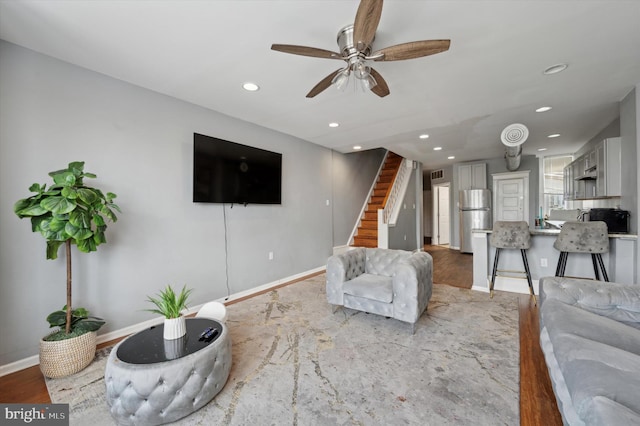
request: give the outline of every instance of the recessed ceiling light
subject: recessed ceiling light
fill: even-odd
[[[362,148],[361,146],[357,145],[352,147],[354,148],[352,149],[357,150],[361,150]]]
[[[427,134],[423,134],[419,135],[419,138],[422,139],[428,139],[429,137],[429,135]]]
[[[455,159],[455,156],[448,156],[447,158],[450,160]]]
[[[565,70],[568,66],[568,65],[564,63],[560,63],[551,66],[547,68],[543,71],[543,74],[548,75],[556,74],[561,72]]]
[[[258,91],[260,87],[256,84],[251,82],[245,82],[242,87],[247,91],[254,92],[254,91]]]
[[[546,148],[539,148],[538,151],[545,151],[548,149]]]
[[[539,113],[542,112],[546,112],[552,109],[552,107],[548,106],[545,106],[538,108],[534,111]]]
[[[442,147],[434,147],[433,150],[437,151],[442,150]]]
[[[552,134],[548,135],[548,138],[556,138],[562,135],[555,133],[557,134]]]
[[[334,128],[339,127],[339,123],[335,122],[331,122],[330,124],[329,122],[329,127]]]

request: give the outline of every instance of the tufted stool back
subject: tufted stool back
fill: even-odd
[[[535,303],[537,303],[533,287],[532,280],[527,258],[526,251],[531,245],[531,237],[528,223],[525,221],[495,221],[489,241],[491,246],[495,248],[493,267],[489,289],[491,298],[493,295],[495,279],[499,272],[521,273],[525,275],[528,283],[530,293]],[[517,271],[498,270],[499,257],[502,249],[515,249],[520,250],[523,263],[525,269],[523,272]]]
[[[577,253],[607,253],[609,250],[609,244],[608,229],[606,223],[601,221],[595,221],[591,222],[565,222],[554,244],[554,248],[562,252]]]
[[[609,252],[609,244],[608,229],[606,223],[601,221],[589,222],[565,222],[554,244],[554,248],[560,251],[556,272],[556,276],[564,276],[569,253],[585,253],[591,255],[594,269],[595,280],[600,280],[600,276],[599,267],[605,282],[609,280],[601,254]]]
[[[493,226],[493,230],[490,237],[490,243],[492,247],[507,249],[526,249],[530,248],[531,242],[531,238],[528,223],[525,221],[496,221]]]

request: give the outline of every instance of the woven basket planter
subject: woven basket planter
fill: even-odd
[[[89,365],[95,357],[97,334],[96,332],[89,332],[77,337],[58,341],[50,341],[40,340],[40,368],[44,376],[51,378],[58,378],[67,376],[80,371]]]

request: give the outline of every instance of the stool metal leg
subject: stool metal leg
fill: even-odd
[[[521,251],[522,259],[524,264],[526,276],[528,283],[530,293],[534,300],[534,304],[537,305],[537,300],[534,291],[532,283],[531,275],[528,263],[528,261],[525,248],[520,250]]]
[[[497,274],[498,261],[500,252],[500,248],[496,248],[495,250],[494,261],[491,280],[490,285],[490,298],[493,298],[493,292],[495,280],[496,272]]]
[[[564,276],[564,272],[566,267],[566,263],[568,255],[568,252],[560,252],[560,256],[559,257],[555,276],[561,277]]]
[[[591,256],[594,269],[595,277],[595,279],[599,281],[600,279],[599,271],[598,270],[598,266],[596,260],[596,254],[592,253]]]
[[[597,259],[603,274],[604,281],[608,282],[609,280],[602,257],[600,253],[599,253],[595,255]]]

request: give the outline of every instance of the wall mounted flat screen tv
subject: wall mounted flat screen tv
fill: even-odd
[[[200,134],[194,133],[193,201],[207,203],[254,204],[281,204],[281,188],[282,154],[240,144]]]

